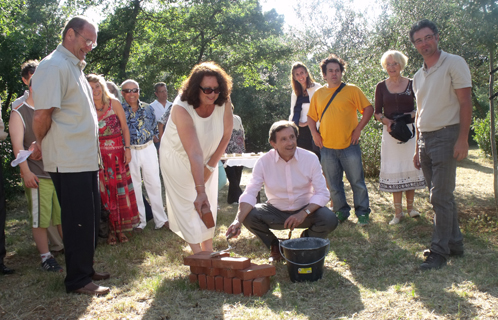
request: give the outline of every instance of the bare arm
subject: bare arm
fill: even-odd
[[[233,128],[233,115],[231,106],[231,102],[230,97],[226,103],[223,117],[224,129],[223,135],[219,145],[213,154],[207,164],[215,168],[217,166],[219,161],[221,157],[225,151],[230,140]]]
[[[13,149],[13,152],[15,156],[22,150],[24,150],[23,139],[24,141],[24,126],[21,117],[14,110],[11,114],[9,122],[9,132],[11,137],[11,141]],[[38,188],[39,179],[29,168],[27,161],[20,163],[19,166],[21,171],[21,175],[24,181],[25,186],[29,188]]]
[[[372,106],[368,106],[364,109],[362,118],[355,129],[353,131],[351,139],[351,143],[354,144],[358,144],[360,136],[361,136],[361,131],[366,125],[370,120],[373,114],[374,110]]]
[[[457,161],[464,160],[467,156],[469,147],[468,142],[468,138],[472,116],[471,87],[466,87],[468,88],[455,89],[456,94],[460,105],[460,130],[459,135],[454,147],[454,153],[453,157],[457,159]]]
[[[159,139],[160,142],[162,138],[162,136],[164,132],[165,125],[163,123],[159,122],[158,123]]]
[[[323,146],[323,142],[320,133],[317,131],[316,126],[316,121],[314,120],[309,116],[307,116],[308,121],[307,122],[314,141],[315,145],[322,149]]]
[[[205,188],[203,154],[196,132],[193,120],[187,110],[178,105],[173,105],[171,113],[171,119],[175,124],[177,128],[180,140],[187,154],[189,161],[194,182],[196,186],[197,196],[194,202],[195,209],[201,217],[201,207],[204,203],[209,206],[209,202],[205,190]]]
[[[418,116],[418,110],[417,108],[415,119],[415,128],[416,134],[415,139],[415,148],[413,160],[414,165],[416,169],[420,170],[421,168],[419,153],[418,144],[419,137],[420,133],[417,124]]]
[[[111,100],[111,101],[113,109],[120,122],[122,133],[124,140],[125,146],[128,147],[130,146],[130,133],[129,129],[127,125],[126,118],[124,111],[121,104],[118,100],[114,99]],[[131,151],[129,148],[125,148],[125,164],[129,164],[131,160]]]
[[[33,123],[33,130],[36,136],[37,142],[40,147],[43,139],[46,135],[50,128],[52,123],[52,115],[55,108],[53,107],[49,109],[39,109],[35,110],[34,114]]]

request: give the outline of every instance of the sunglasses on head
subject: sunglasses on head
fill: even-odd
[[[139,91],[139,89],[137,88],[133,88],[135,89],[122,89],[123,92],[128,94],[129,93],[138,93]]]
[[[218,87],[219,88],[204,88],[200,86],[199,87],[203,92],[205,94],[210,94],[214,92],[215,94],[219,94],[221,91],[222,90]]]

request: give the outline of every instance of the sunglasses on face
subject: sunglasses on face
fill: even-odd
[[[122,89],[122,92],[129,94],[130,93],[138,93],[139,91],[139,89],[137,88],[133,88],[135,89]]]
[[[203,92],[205,94],[210,94],[214,92],[215,94],[219,94],[221,91],[222,90],[218,87],[219,88],[204,88],[200,86],[199,87]]]

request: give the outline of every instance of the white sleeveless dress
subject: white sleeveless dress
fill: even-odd
[[[188,157],[179,137],[176,125],[170,116],[161,140],[160,153],[160,165],[166,191],[167,209],[170,229],[187,242],[194,244],[200,243],[214,237],[215,227],[207,229],[196,210],[193,203],[197,195]],[[219,145],[223,135],[224,127],[223,118],[226,105],[222,106],[215,106],[213,113],[208,118],[201,118],[192,106],[185,101],[181,101],[179,94],[173,103],[186,109],[192,118],[204,157],[204,164],[208,161]],[[206,184],[206,191],[215,223],[216,223],[218,199],[218,169],[216,164],[215,169]]]

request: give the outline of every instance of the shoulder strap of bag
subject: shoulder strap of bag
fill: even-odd
[[[346,85],[343,81],[337,90],[336,90],[327,104],[321,116],[320,121],[321,122],[324,115],[324,114],[333,100],[336,96],[342,89],[342,88],[346,86]]]

